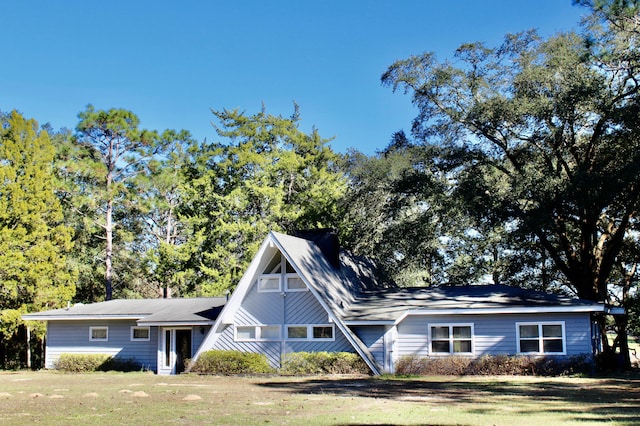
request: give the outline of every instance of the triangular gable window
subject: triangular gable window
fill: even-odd
[[[304,291],[308,290],[307,286],[292,266],[284,257],[281,253],[277,253],[269,262],[260,276],[258,280],[258,292],[279,292],[283,289],[287,292]],[[285,265],[284,272],[282,267],[283,263]]]

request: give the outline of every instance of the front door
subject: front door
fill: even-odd
[[[161,374],[178,374],[185,371],[187,361],[192,357],[192,336],[191,329],[163,328],[162,349],[160,352],[161,366],[158,372]]]

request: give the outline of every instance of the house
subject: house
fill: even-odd
[[[89,354],[108,354],[124,360],[134,360],[146,369],[162,374],[176,374],[185,370],[185,363],[199,346],[226,302],[226,298],[167,298],[163,299],[139,299],[113,300],[85,305],[79,304],[67,308],[23,315],[24,320],[47,320],[47,328],[45,354],[45,368],[55,368],[55,364],[62,353]]]
[[[239,350],[264,353],[274,368],[279,366],[284,354],[301,351],[345,351],[358,353],[374,373],[393,372],[397,361],[404,355],[478,357],[483,355],[518,354],[564,357],[586,354],[592,356],[596,350],[597,334],[591,314],[608,311],[604,304],[498,285],[454,286],[423,288],[381,288],[371,264],[339,250],[336,236],[329,233],[310,233],[297,237],[272,232],[264,241],[231,297],[195,354],[194,360],[204,351],[211,349]]]
[[[345,351],[359,354],[374,374],[394,371],[396,363],[403,355],[479,357],[483,355],[518,354],[564,357],[586,354],[590,356],[597,350],[597,334],[591,314],[609,311],[604,304],[498,285],[454,286],[423,288],[385,288],[378,280],[373,263],[340,250],[335,234],[328,232],[310,232],[294,236],[271,232],[263,242],[230,298],[191,299],[117,300],[22,316],[25,320],[48,320],[46,367],[50,369],[61,352],[95,352],[135,358],[161,375],[182,372],[184,358],[196,359],[206,350],[235,350],[264,353],[273,367],[279,367],[283,356],[290,352],[311,351]]]

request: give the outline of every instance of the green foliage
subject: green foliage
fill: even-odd
[[[112,359],[112,356],[105,354],[79,354],[63,353],[55,363],[54,368],[64,371],[71,372],[86,372],[103,371],[104,366]]]
[[[626,288],[637,279],[636,259],[627,264],[621,255],[626,241],[637,239],[640,204],[640,123],[637,118],[640,107],[639,64],[640,21],[636,6],[626,9],[630,2],[587,2],[594,8],[581,33],[561,33],[544,40],[533,31],[507,35],[502,46],[493,48],[477,43],[461,45],[455,53],[455,61],[439,61],[430,52],[393,63],[382,77],[383,84],[410,92],[419,112],[413,124],[413,136],[427,151],[435,153],[434,166],[449,177],[451,196],[459,200],[467,216],[474,219],[474,227],[467,231],[502,242],[494,252],[479,253],[479,260],[487,256],[497,267],[493,279],[507,276],[514,271],[524,271],[520,278],[539,281],[546,287],[559,288],[588,300],[614,302],[618,286]],[[599,317],[600,329],[605,332],[605,320]],[[619,332],[624,333],[624,323],[618,323]],[[616,275],[616,267],[625,272]]]
[[[345,177],[337,170],[340,157],[327,146],[328,141],[321,138],[315,129],[309,135],[299,130],[297,109],[291,118],[269,115],[265,111],[249,116],[236,110],[213,111],[220,124],[217,128],[218,135],[227,141],[204,146],[186,173],[188,178],[185,187],[185,203],[180,212],[190,229],[189,250],[191,257],[188,267],[197,272],[191,294],[204,295],[219,295],[232,288],[237,282],[268,232],[272,230],[289,232],[296,229],[309,229],[335,226],[338,222],[338,202],[346,187]]]
[[[3,343],[9,342],[23,324],[20,314],[61,307],[72,298],[75,292],[76,273],[66,256],[72,248],[72,229],[64,225],[61,205],[54,191],[53,170],[54,149],[46,131],[39,131],[35,120],[28,120],[15,111],[0,118],[0,331]],[[42,324],[32,324],[32,332],[41,339],[45,333]]]
[[[84,166],[69,175],[69,190],[72,194],[77,211],[83,212],[83,217],[95,231],[90,237],[98,237],[105,244],[100,246],[104,272],[104,297],[108,300],[112,298],[114,289],[126,290],[128,285],[133,285],[144,277],[137,252],[146,250],[145,241],[138,239],[137,235],[145,235],[145,224],[150,218],[144,216],[140,191],[136,178],[145,172],[145,167],[155,158],[164,154],[165,149],[173,140],[176,132],[165,132],[162,136],[155,131],[140,129],[138,117],[130,111],[122,109],[97,110],[90,105],[78,116],[80,120],[76,128],[75,145],[69,152],[73,154],[72,160],[82,162]]]
[[[191,372],[202,374],[228,375],[243,374],[259,374],[272,373],[275,371],[270,367],[265,354],[236,351],[212,350],[202,353],[196,361],[190,368]]]
[[[473,282],[488,271],[480,265],[470,268],[471,261],[477,261],[478,244],[466,232],[472,224],[465,215],[456,199],[450,196],[447,171],[438,171],[433,159],[438,154],[424,147],[412,144],[401,131],[394,135],[388,149],[372,157],[368,157],[353,151],[348,158],[345,167],[350,183],[348,191],[342,202],[344,213],[340,228],[342,244],[354,252],[375,259],[389,279],[402,287],[435,285],[448,283]]]
[[[108,371],[113,371],[130,372],[143,370],[144,368],[138,361],[133,358],[123,359],[106,354],[80,354],[62,353],[54,365],[55,369],[63,371],[76,373],[85,372]]]
[[[292,352],[283,356],[280,373],[287,375],[306,375],[329,374],[370,374],[370,370],[360,356],[354,353],[342,352]]]
[[[596,368],[592,356],[582,355],[567,357],[536,357],[501,355],[491,356],[487,355],[477,358],[455,356],[443,357],[423,357],[411,355],[401,357],[396,366],[396,375],[507,375],[530,376],[558,376],[582,374],[592,374]]]

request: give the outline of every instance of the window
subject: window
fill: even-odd
[[[280,338],[280,327],[278,326],[261,326],[259,327],[258,327],[260,334],[260,339],[263,340],[279,340]]]
[[[431,324],[429,328],[430,352],[434,354],[469,354],[473,353],[473,347],[472,343],[473,337],[473,324]]]
[[[236,340],[240,341],[245,340],[255,340],[256,338],[256,327],[254,326],[237,326],[236,329]]]
[[[307,291],[308,289],[306,285],[302,279],[296,274],[286,274],[286,291]]]
[[[287,329],[287,338],[290,339],[301,339],[306,340],[308,337],[308,327],[306,326],[288,326]]]
[[[280,326],[276,325],[262,325],[258,326],[236,326],[235,329],[236,335],[234,340],[238,341],[273,340],[280,340]]]
[[[89,340],[92,341],[107,341],[108,339],[108,327],[104,326],[100,326],[98,327],[90,327],[89,330]]]
[[[313,339],[333,339],[333,327],[331,326],[315,326],[312,328],[313,332]]]
[[[258,292],[280,292],[280,274],[269,274],[267,275],[261,275],[258,281]]]
[[[145,327],[133,326],[131,327],[131,331],[130,340],[133,341],[149,341],[150,339],[150,327]]]
[[[564,322],[551,322],[547,323],[516,323],[518,342],[518,353],[529,354],[565,354],[565,343]]]
[[[334,341],[334,326],[330,324],[326,325],[291,325],[287,326],[287,339],[292,340],[328,340]]]

